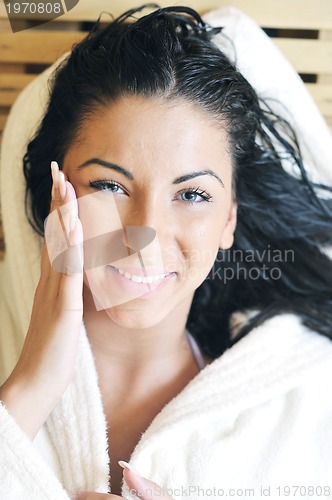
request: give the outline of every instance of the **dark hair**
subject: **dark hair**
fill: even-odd
[[[161,9],[154,5],[157,10],[130,23],[124,22],[147,6],[128,11],[101,29],[98,21],[85,39],[74,47],[70,55],[55,71],[48,108],[36,135],[29,144],[24,160],[24,171],[27,183],[26,208],[30,222],[39,233],[43,234],[43,223],[49,211],[51,183],[49,164],[54,158],[61,164],[68,148],[78,133],[85,118],[99,106],[105,106],[124,95],[161,96],[166,99],[183,99],[195,104],[227,128],[231,144],[234,170],[233,185],[238,207],[238,218],[234,244],[231,250],[220,251],[213,268],[204,283],[196,290],[187,325],[207,355],[217,357],[231,345],[269,317],[285,312],[297,313],[306,326],[332,339],[332,262],[319,248],[332,242],[332,219],[331,200],[317,195],[316,189],[330,193],[332,188],[310,182],[304,168],[295,134],[287,122],[273,113],[266,102],[260,100],[249,83],[213,42],[213,36],[222,30],[206,24],[195,10],[184,7],[169,7]],[[252,311],[251,319],[246,322],[235,338],[231,338],[230,317],[234,311]],[[282,259],[278,262],[278,279],[272,276],[271,255],[286,255],[284,251],[291,251],[292,262]],[[295,174],[288,173],[282,163],[286,160],[291,163]],[[226,272],[231,270],[236,278],[225,281]],[[240,262],[242,275],[236,275]],[[267,266],[270,275],[263,271],[263,266]]]

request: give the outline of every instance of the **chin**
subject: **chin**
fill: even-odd
[[[124,328],[135,329],[147,329],[153,327],[161,322],[169,313],[165,311],[164,314],[160,310],[157,315],[156,313],[151,314],[151,308],[149,307],[143,309],[142,307],[137,307],[132,303],[128,303],[124,304],[105,309],[106,314],[110,317],[110,319],[120,326]]]

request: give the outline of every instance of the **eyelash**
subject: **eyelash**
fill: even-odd
[[[124,190],[124,188],[118,183],[116,181],[108,180],[104,179],[106,180],[90,181],[89,182],[90,187],[95,188],[101,191],[103,190],[108,191],[110,190],[110,186],[116,186]]]
[[[212,197],[212,196],[205,191],[206,190],[202,190],[199,188],[190,187],[182,190],[179,194],[180,195],[184,194],[185,193],[195,194],[201,197],[201,201],[199,202],[187,200],[185,201],[186,203],[195,204],[203,202],[210,202]]]
[[[204,190],[202,190],[199,188],[189,187],[182,190],[178,195],[180,196],[185,193],[195,194],[201,197],[201,201],[181,200],[192,205],[197,204],[203,202],[211,202],[212,196]],[[106,180],[90,181],[89,182],[90,187],[97,189],[101,191],[103,190],[108,191],[110,190],[110,186],[116,186],[124,191],[125,191],[123,187],[117,182],[112,180],[104,179]],[[117,191],[113,191],[113,193],[117,193]]]

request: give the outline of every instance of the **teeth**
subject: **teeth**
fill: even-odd
[[[156,276],[145,277],[134,275],[129,274],[131,273],[126,272],[121,269],[118,269],[118,272],[122,275],[123,275],[127,278],[136,283],[152,283],[158,281],[159,281],[167,276],[167,274],[164,274]]]

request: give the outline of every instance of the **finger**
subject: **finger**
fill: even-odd
[[[51,210],[45,222],[45,235],[42,253],[42,273],[40,282],[42,293],[46,291],[48,296],[60,298],[60,305],[66,310],[82,312],[83,266],[83,236],[82,225],[78,218],[78,205],[75,191],[71,183],[65,180],[63,172],[59,172],[56,162],[52,162],[51,167],[53,180]]]
[[[51,198],[50,213],[55,209],[60,205],[61,205],[61,201],[65,198],[66,191],[65,186],[65,179],[64,172],[60,171],[58,163],[56,161],[52,161],[51,163],[52,185]]]
[[[70,246],[65,253],[63,264],[63,270],[59,287],[59,297],[66,309],[82,311],[83,289],[83,232],[82,225],[79,219],[77,217],[75,225],[70,232],[69,237]]]
[[[65,234],[63,230],[64,226],[61,220],[61,213],[59,209],[62,203],[66,201],[66,186],[63,173],[59,172],[59,168],[56,162],[51,162],[52,182],[52,196],[50,209],[50,213],[44,222],[44,242],[42,251],[41,270],[41,281],[47,281],[51,273],[52,263],[55,257],[65,249],[67,245]],[[55,274],[54,278],[58,278]]]
[[[70,235],[76,224],[78,209],[77,201],[75,191],[72,185],[67,181],[65,182],[66,192],[65,197],[60,206],[48,215],[45,231],[45,240],[52,268],[56,271],[63,273],[67,250],[73,245],[70,242]]]
[[[77,495],[71,497],[72,500],[118,500],[122,498],[124,498],[117,495],[99,493],[91,492],[84,492]]]
[[[71,184],[65,180],[63,172],[56,171],[54,167],[54,162],[52,162],[52,174],[54,181],[52,189],[52,195],[51,210],[49,215],[46,220],[45,231],[45,239],[52,268],[60,273],[64,271],[60,268],[56,268],[55,263],[58,256],[64,253],[69,246],[69,236],[71,219],[77,212],[77,201],[75,191]]]
[[[48,289],[51,294],[58,294],[61,287],[61,283],[64,275],[68,277],[76,274],[81,275],[83,263],[82,258],[82,244],[83,238],[81,225],[75,228],[78,217],[78,208],[76,194],[73,187],[65,178],[62,172],[59,172],[59,182],[60,186],[58,190],[61,199],[60,202],[56,199],[52,205],[53,211],[49,214],[45,229],[45,240],[50,264],[50,268],[48,272]],[[81,281],[82,277],[78,276],[73,282]],[[56,188],[53,192],[57,192]],[[73,283],[73,287],[77,286]]]
[[[126,466],[123,472],[124,479],[131,493],[135,494],[136,497],[145,500],[152,500],[158,498],[158,500],[173,500],[162,487],[158,485],[154,482],[140,476],[134,469],[130,469]]]

